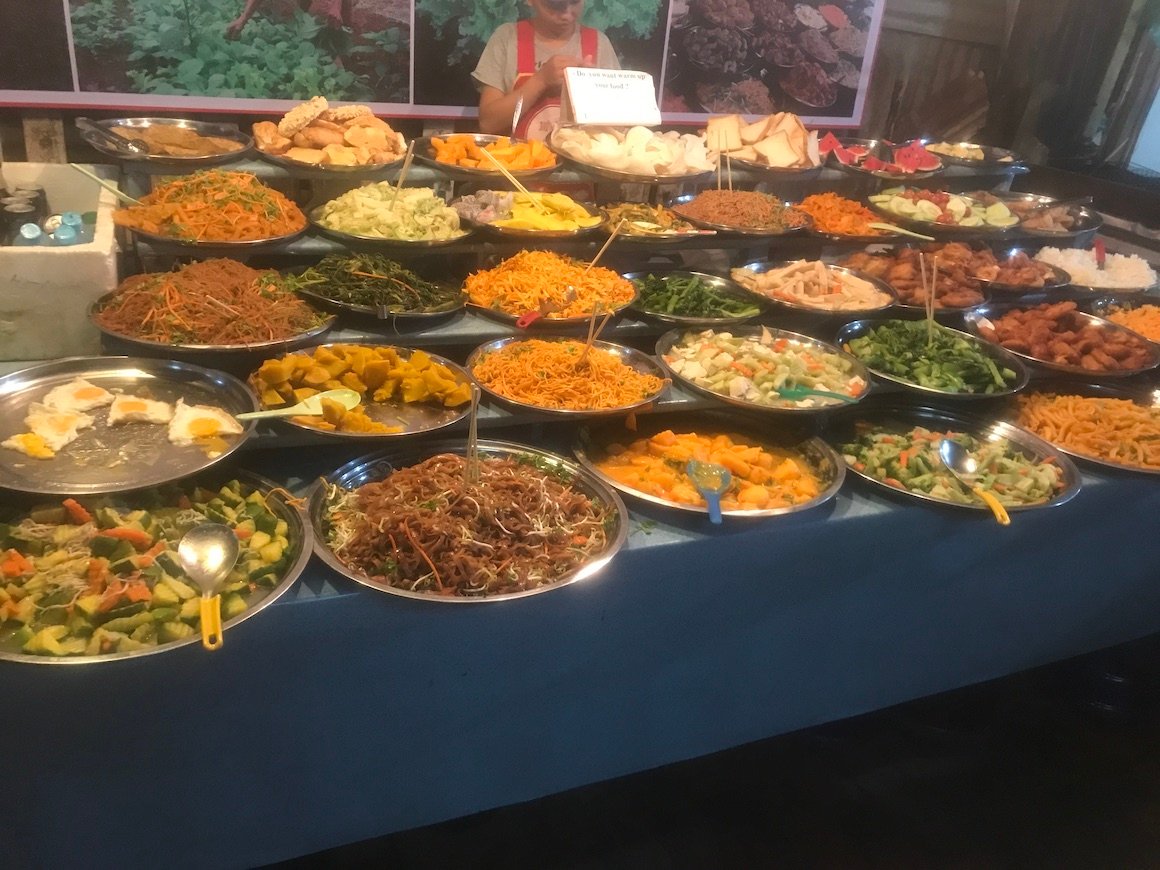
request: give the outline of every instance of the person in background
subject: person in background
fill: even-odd
[[[329,27],[339,29],[350,26],[350,17],[349,0],[298,0],[298,8],[311,13],[326,22]],[[264,0],[246,0],[242,13],[228,25],[225,34],[228,39],[236,39],[256,12],[259,6],[263,4]]]
[[[560,95],[566,68],[576,66],[619,69],[619,59],[606,35],[592,28],[580,25],[585,0],[527,0],[532,12],[531,18],[501,25],[491,36],[472,75],[480,92],[479,126],[482,133],[513,134],[522,138],[544,138],[560,117]]]

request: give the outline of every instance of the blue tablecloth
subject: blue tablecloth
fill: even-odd
[[[635,512],[629,545],[602,575],[529,600],[461,607],[415,602],[360,589],[315,563],[291,595],[227,634],[225,648],[211,655],[195,646],[140,660],[76,668],[2,664],[5,819],[1,864],[52,866],[191,867],[256,865],[536,797],[937,693],[1138,637],[1160,629],[1160,548],[1156,534],[1160,487],[1146,477],[1087,475],[1081,495],[1062,507],[1016,515],[1011,528],[1000,528],[984,514],[919,506],[849,483],[831,504],[806,514],[709,530],[703,522]]]

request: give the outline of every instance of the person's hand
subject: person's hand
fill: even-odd
[[[225,33],[226,39],[234,39],[238,37],[247,22],[245,16],[240,16],[235,19],[226,27]]]
[[[570,67],[588,67],[592,65],[589,60],[573,56],[555,55],[542,65],[537,74],[540,75],[546,87],[556,89],[562,86],[564,79],[564,70]]]

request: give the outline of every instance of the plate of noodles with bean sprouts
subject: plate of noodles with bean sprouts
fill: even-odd
[[[367,587],[408,598],[455,603],[502,600],[529,596],[585,580],[600,571],[626,542],[629,516],[618,494],[588,470],[555,454],[514,443],[482,440],[474,461],[467,456],[466,441],[435,442],[411,453],[382,451],[351,461],[323,479],[311,491],[308,508],[315,535],[315,551],[333,570]]]

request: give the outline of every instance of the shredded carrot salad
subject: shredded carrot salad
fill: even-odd
[[[1147,304],[1134,309],[1115,311],[1107,315],[1107,319],[1134,330],[1153,341],[1160,341],[1160,306]]]
[[[612,353],[593,346],[585,360],[580,361],[584,346],[583,341],[531,339],[508,344],[482,357],[473,367],[472,374],[481,385],[512,401],[554,410],[602,410],[629,407],[658,394],[665,384],[660,378],[636,371]]]
[[[586,272],[587,265],[572,258],[545,251],[521,251],[493,268],[474,273],[466,278],[465,289],[472,303],[519,317],[530,312],[538,312],[548,318],[582,317],[591,314],[598,303],[604,312],[618,309],[630,303],[636,295],[634,285],[611,270],[597,266]]]
[[[809,195],[796,206],[799,210],[807,213],[814,219],[815,231],[840,235],[870,236],[885,235],[883,231],[867,226],[871,223],[880,222],[881,218],[862,204],[830,192]]]
[[[276,271],[259,271],[229,259],[211,259],[193,263],[173,272],[134,275],[122,282],[116,293],[93,317],[98,324],[114,333],[166,344],[198,344],[241,345],[287,339],[319,326],[326,320],[285,286],[283,278]]]
[[[1049,442],[1076,453],[1126,465],[1160,470],[1160,408],[1143,406],[1126,399],[1086,397],[1045,393],[1037,393],[1019,397],[1018,423]]]
[[[161,184],[141,199],[142,204],[119,209],[114,212],[114,220],[117,225],[175,239],[198,242],[225,242],[252,241],[289,235],[306,227],[306,218],[298,207],[281,193],[265,186],[251,173],[206,170]]]

